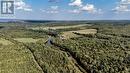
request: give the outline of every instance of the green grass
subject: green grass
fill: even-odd
[[[81,72],[75,65],[71,60],[69,60],[67,53],[66,53],[62,51],[56,49],[58,48],[46,46],[45,45],[41,46],[43,45],[34,44],[30,44],[30,46],[32,50],[33,51],[35,56],[36,56],[36,58],[43,69],[45,73],[81,73]],[[32,45],[34,46],[31,46]]]
[[[35,43],[41,39],[39,39],[27,38],[15,38],[13,39],[19,42],[28,43]]]
[[[13,43],[7,40],[0,38],[0,44],[5,45],[12,45]]]
[[[41,27],[43,26],[31,28],[28,29],[39,30],[43,30],[54,29],[52,30],[63,29],[71,28],[75,28],[79,27],[77,28],[81,27],[84,28],[82,27],[89,26],[88,24],[80,24],[78,25],[70,25],[66,26],[68,25],[63,26],[59,25],[60,26],[51,26],[53,27],[49,26],[51,27],[45,26]]]
[[[0,73],[42,73],[42,72],[37,64],[34,60],[32,54],[26,49],[24,48],[26,47],[21,46],[13,45],[11,46],[6,46],[0,47]]]
[[[8,30],[4,29],[6,30],[1,30],[0,33],[2,33],[13,38],[44,38],[48,36],[49,35],[47,35],[43,32],[30,30],[24,29],[24,30],[16,27],[13,29],[6,29]],[[18,29],[15,29],[16,28]]]
[[[84,25],[80,25],[80,23],[70,24],[72,23],[66,24],[63,22],[65,24],[54,24],[50,23],[50,25],[38,25],[37,23],[22,25],[19,23],[0,23],[0,73],[42,73],[42,71],[46,73],[82,73],[75,62],[77,62],[80,67],[84,67],[84,69],[90,73],[130,73],[130,50],[129,52],[130,46],[130,25],[113,25],[108,23],[102,24],[98,23],[97,25],[90,25],[92,26]],[[54,31],[58,33],[60,32],[62,36],[69,37],[69,39],[64,39],[60,40],[59,37],[53,37],[54,43],[58,44],[61,48],[54,46],[46,44],[45,43],[47,40],[49,35],[47,34],[51,31]],[[96,29],[96,34],[85,34],[89,32],[86,31],[77,31],[80,30],[86,30],[89,29]],[[48,28],[55,29],[57,30],[55,30],[43,31],[46,29],[50,29]],[[74,34],[69,32],[72,31],[77,33]],[[33,28],[37,30],[32,30]],[[86,24],[87,22],[83,23]],[[117,23],[112,23],[115,24]],[[63,33],[66,32],[68,33]]]

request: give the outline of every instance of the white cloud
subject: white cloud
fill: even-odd
[[[81,0],[73,0],[72,3],[69,3],[70,6],[77,6],[78,9],[71,10],[70,12],[73,13],[80,13],[84,11],[88,12],[89,13],[99,13],[97,14],[102,13],[101,10],[102,9],[97,9],[93,4],[89,4],[83,5],[83,1]]]
[[[130,0],[121,0],[120,3],[123,4],[130,4]]]
[[[50,6],[50,10],[47,10],[46,13],[56,14],[59,13],[59,6]]]
[[[42,9],[39,10],[42,12],[46,12],[46,10]]]
[[[88,4],[82,7],[83,12],[84,11],[88,11],[86,12],[92,13],[96,11],[96,9],[93,4]]]
[[[94,8],[96,7],[92,4],[88,4],[84,6],[80,9],[83,11],[87,11],[89,13],[94,13],[92,14],[98,13],[99,14],[103,13],[101,9]]]
[[[60,12],[57,10],[48,10],[40,9],[43,13],[54,14],[56,14]]]
[[[40,9],[42,12],[51,14],[55,14],[59,13],[59,6],[50,6],[50,8],[48,9]]]
[[[113,9],[111,9],[117,13],[124,12],[129,12],[130,10],[129,6],[130,8],[130,0],[120,0],[119,4]]]
[[[76,6],[81,7],[82,5],[82,0],[75,0],[71,3],[68,4],[71,6]]]
[[[73,10],[69,10],[69,13],[74,13],[78,14],[81,13],[81,10],[75,9]]]
[[[50,8],[54,10],[56,10],[60,7],[56,6],[51,6]]]
[[[118,6],[114,9],[113,10],[117,12],[126,12],[130,11],[127,5],[122,5]]]
[[[31,11],[32,11],[31,5],[30,7],[28,4],[27,4],[22,0],[15,0],[15,4],[14,4],[16,9],[18,10]]]

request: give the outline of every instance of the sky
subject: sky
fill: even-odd
[[[15,9],[15,14],[11,15],[0,15],[0,18],[3,19],[20,19],[37,20],[129,20],[130,18],[130,0],[13,0],[16,2],[14,3]]]

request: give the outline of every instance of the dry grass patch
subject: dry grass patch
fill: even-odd
[[[86,34],[96,34],[97,32],[97,30],[95,29],[87,29],[83,30],[73,31],[63,32],[62,37],[63,35],[64,39],[67,39],[77,37],[81,37],[78,35],[73,33]]]
[[[27,38],[14,38],[14,40],[25,43],[34,43],[40,40],[40,39]]]
[[[42,73],[42,71],[39,67],[37,63],[35,61],[32,55],[29,50],[28,51],[25,47],[21,46],[12,45],[8,46],[4,46],[0,48],[0,73]]]
[[[74,28],[80,27],[89,26],[88,24],[82,24],[78,25],[74,25],[66,26],[61,26],[49,27],[35,27],[30,29],[37,30],[44,30],[53,29],[54,30],[61,29]]]
[[[64,39],[74,38],[75,37],[79,37],[79,36],[69,31],[67,32],[63,32],[62,37],[63,35]]]
[[[9,41],[2,38],[0,38],[0,44],[5,45],[12,45],[13,43]]]
[[[86,29],[84,30],[72,31],[71,32],[83,34],[96,34],[97,32],[97,30],[95,29]]]

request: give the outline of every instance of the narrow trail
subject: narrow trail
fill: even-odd
[[[69,52],[67,52],[64,50],[63,50],[60,48],[56,46],[55,47],[52,43],[52,46],[58,49],[62,52],[66,53],[69,60],[72,61],[75,67],[81,71],[79,72],[86,73],[86,72],[78,63]]]
[[[43,73],[44,73],[44,71],[42,67],[38,61],[35,55],[34,54],[34,53],[31,49],[30,47],[23,43],[22,43],[30,52],[32,56],[34,61],[37,65],[38,67],[42,72]],[[20,43],[21,43],[21,42],[20,41]]]
[[[83,73],[87,73],[90,72],[86,70],[85,67],[78,58],[75,57],[74,54],[71,54],[73,53],[64,48],[60,46],[59,45],[52,42],[52,45],[56,47],[62,51],[66,53],[67,53],[68,57],[69,58],[73,61],[76,67]]]
[[[34,54],[34,53],[31,49],[31,48],[26,45],[24,45],[31,53],[35,62],[39,67],[42,72],[43,73],[44,73],[44,71],[42,67],[38,61],[35,55]]]
[[[34,54],[34,53],[31,49],[30,47],[23,43],[22,43],[30,52],[32,56],[34,61],[37,65],[38,67],[42,72],[43,73],[44,73],[44,71],[42,67],[38,61],[35,55]],[[18,42],[18,41],[17,40],[17,42]],[[20,43],[21,43],[21,42],[20,41]]]

